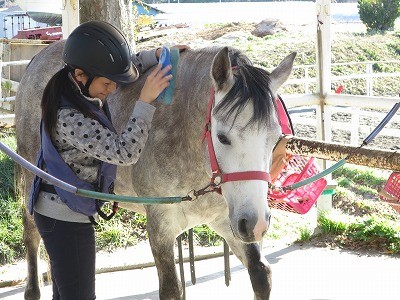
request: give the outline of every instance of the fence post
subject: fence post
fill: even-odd
[[[333,197],[335,193],[335,190],[337,186],[337,182],[334,180],[328,180],[327,186],[323,192],[320,196],[317,201],[317,209],[318,213],[326,211],[330,211],[333,207]]]
[[[325,129],[323,117],[324,117],[324,104],[326,95],[331,91],[331,52],[330,29],[331,18],[330,17],[330,0],[316,0],[317,24],[317,41],[316,45],[317,47],[316,51],[317,55],[317,73],[318,77],[317,84],[317,93],[319,93],[320,99],[319,111],[317,108],[317,118],[318,126],[321,126],[319,131],[321,140],[324,140]]]
[[[3,43],[0,43],[0,97],[3,97],[2,92],[2,87],[1,80],[3,73]],[[2,106],[0,103],[0,107]]]
[[[307,65],[304,69],[305,75],[304,73],[305,77],[305,93],[308,94],[309,94],[309,81],[308,83],[309,75],[309,68]]]
[[[372,74],[373,72],[372,63],[367,63],[366,66],[366,74],[369,75],[366,79],[366,90],[367,96],[373,96],[373,79]]]
[[[359,144],[359,121],[360,117],[359,108],[353,108],[350,110],[351,118],[351,140],[350,144],[355,146]]]
[[[62,28],[63,32],[63,39],[66,39],[73,30],[78,26],[80,22],[79,13],[79,0],[63,0],[62,3],[63,4],[62,11],[62,20],[63,24]]]
[[[332,141],[332,108],[330,105],[326,105],[324,109],[324,115],[325,131],[324,136],[325,134],[325,141],[330,142]]]

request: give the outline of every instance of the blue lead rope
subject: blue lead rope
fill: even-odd
[[[28,161],[13,151],[8,147],[1,142],[0,143],[0,150],[6,154],[11,157],[12,160],[41,178],[51,183],[51,184],[71,193],[76,194],[83,197],[92,198],[101,200],[122,202],[129,203],[154,204],[167,204],[178,203],[182,201],[183,197],[135,197],[102,193],[78,188],[63,181],[45,172]]]
[[[389,121],[396,113],[398,110],[400,106],[400,102],[396,103],[385,117],[380,123],[364,140],[362,144],[362,145],[366,145],[374,139],[377,135],[384,127]]]

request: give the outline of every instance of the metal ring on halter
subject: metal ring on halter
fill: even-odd
[[[219,186],[222,182],[222,175],[220,174],[216,174],[218,175],[214,175],[212,179],[213,179],[213,185],[215,186]]]

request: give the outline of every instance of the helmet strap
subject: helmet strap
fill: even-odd
[[[95,76],[87,74],[88,75],[88,79],[84,85],[80,82],[78,82],[79,85],[81,89],[83,95],[88,96],[86,97],[91,97],[89,93],[89,89],[90,85],[93,81],[95,77]]]
[[[79,88],[84,96],[91,97],[89,93],[89,88],[95,77],[94,75],[90,74],[85,72],[85,73],[88,77],[88,78],[85,84],[84,84],[76,78],[74,71],[74,68],[71,68],[70,73],[79,87]]]

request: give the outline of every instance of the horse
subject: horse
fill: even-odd
[[[147,228],[150,245],[158,273],[160,299],[182,299],[183,289],[176,270],[174,251],[175,240],[182,232],[201,224],[207,224],[223,237],[234,253],[248,270],[255,299],[269,299],[272,281],[271,268],[261,253],[259,244],[268,228],[271,214],[267,201],[268,187],[268,176],[273,148],[281,134],[275,101],[279,87],[290,77],[296,52],[291,53],[271,72],[254,66],[248,57],[236,48],[215,46],[188,50],[181,53],[175,79],[174,97],[170,105],[155,101],[156,110],[147,143],[138,162],[134,165],[118,167],[115,188],[115,194],[146,197],[155,196],[163,197],[187,195],[189,191],[199,189],[210,184],[210,178],[215,181],[213,185],[218,193],[207,193],[194,200],[171,204],[120,204],[125,208],[147,215]],[[61,59],[64,41],[58,41],[51,44],[34,57],[23,75],[16,98],[16,132],[18,153],[29,161],[34,162],[39,145],[40,101],[45,85],[53,74],[63,66]],[[24,226],[24,242],[27,252],[28,272],[25,299],[40,299],[37,260],[40,238],[31,216],[25,211],[23,220]],[[118,132],[122,131],[128,119],[147,76],[147,71],[134,84],[119,87],[108,99],[114,125]],[[215,158],[221,172],[225,174],[242,174],[247,172],[264,175],[218,183],[210,162],[210,148],[214,148]],[[21,170],[21,187],[27,200],[33,176],[28,170]],[[202,141],[207,126],[211,144]],[[206,114],[209,106],[209,124],[205,126]],[[214,101],[208,105],[210,97]]]

